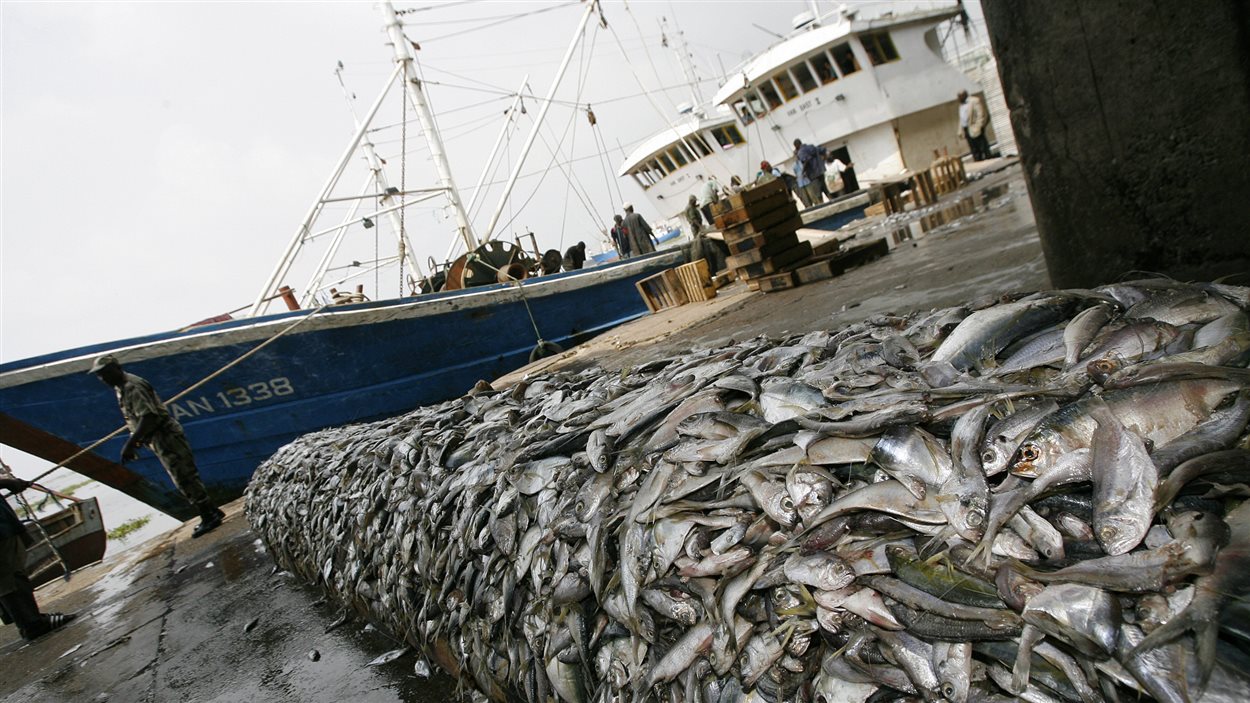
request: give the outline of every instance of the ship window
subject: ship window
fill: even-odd
[[[861,70],[858,63],[849,44],[845,43],[834,47],[830,50],[842,76],[845,76]]]
[[[785,100],[791,100],[798,96],[799,93],[788,73],[784,72],[772,76]]]
[[[899,55],[887,31],[861,35],[860,40],[872,64],[877,65],[898,60]]]
[[[657,180],[661,179],[667,175],[667,171],[664,170],[658,161],[653,159],[648,165],[651,170],[657,173]]]
[[[745,101],[739,101],[734,104],[734,110],[742,124],[745,126],[749,125],[753,122],[755,118],[752,112],[748,109]]]
[[[791,71],[801,90],[805,93],[815,89],[818,85],[810,70],[808,68],[806,63],[799,63],[792,67]]]
[[[645,189],[654,184],[654,181],[649,172],[645,170],[640,170],[632,173],[632,174],[639,185]]]
[[[768,108],[756,92],[751,92],[746,95],[747,106],[756,118],[761,117],[768,112]]]
[[[774,109],[781,106],[784,102],[776,90],[771,83],[765,82],[759,86],[759,91],[761,95],[767,103],[770,109]]]
[[[736,126],[732,124],[717,128],[711,131],[713,136],[723,149],[727,149],[731,147],[745,142]]]
[[[664,167],[664,173],[673,173],[677,168],[667,154],[661,153],[658,156],[659,163]]]
[[[668,154],[679,168],[686,165],[691,160],[686,157],[686,152],[680,145],[676,145],[668,150]]]
[[[810,58],[811,64],[815,71],[816,75],[822,84],[827,84],[836,81],[838,76],[828,55],[824,53],[820,53]]]
[[[709,155],[713,152],[703,137],[698,134],[692,134],[687,139],[687,140],[699,154],[699,158],[701,158]]]

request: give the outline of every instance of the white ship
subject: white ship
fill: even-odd
[[[793,173],[795,139],[825,147],[845,163],[853,163],[860,185],[896,176],[907,170],[928,168],[936,155],[966,153],[969,145],[958,137],[958,92],[981,93],[981,88],[943,58],[939,31],[963,12],[959,4],[942,7],[864,17],[844,7],[830,16],[818,17],[813,10],[795,17],[793,33],[729,72],[729,80],[717,91],[709,107],[687,110],[679,122],[645,140],[624,161],[618,175],[632,177],[663,216],[675,216],[685,208],[689,195],[699,193],[703,178],[714,176],[725,187],[735,175],[749,185],[765,160],[785,173]]]

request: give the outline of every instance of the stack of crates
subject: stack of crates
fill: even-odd
[[[797,207],[782,181],[778,179],[729,196],[713,205],[714,221],[722,233],[730,253],[726,266],[737,271],[739,277],[746,280],[750,288],[766,292],[794,288],[798,283],[793,271],[808,262],[813,253],[810,242],[800,242],[796,234],[802,223]]]

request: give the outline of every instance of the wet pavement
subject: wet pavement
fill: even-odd
[[[441,675],[427,680],[413,674],[417,656],[409,654],[389,664],[370,668],[369,661],[399,645],[356,618],[326,634],[325,630],[342,614],[335,606],[320,602],[320,593],[283,572],[275,572],[271,561],[247,526],[238,501],[227,508],[229,517],[221,528],[194,542],[187,526],[122,555],[120,559],[79,571],[68,584],[59,580],[36,592],[43,611],[78,612],[75,622],[30,644],[21,641],[13,625],[0,628],[0,701],[103,701],[163,703],[167,701],[445,701],[455,684]]]
[[[0,701],[152,701],[455,701],[455,683],[437,673],[429,680],[413,674],[417,656],[410,653],[389,664],[370,667],[368,663],[398,644],[358,619],[326,632],[342,613],[315,589],[276,569],[246,524],[237,500],[222,528],[191,541],[189,525],[75,574],[71,582],[54,581],[36,592],[44,611],[78,612],[78,621],[29,645],[20,641],[14,626],[0,627]],[[770,294],[749,293],[741,281],[724,289],[711,301],[665,310],[623,326],[586,344],[494,382],[498,386],[539,370],[592,364],[621,368],[733,338],[833,328],[880,313],[913,311],[957,304],[981,295],[1044,288],[1049,285],[1029,202],[1018,165],[985,176],[933,207],[893,217],[861,221],[839,235],[861,242],[884,236],[892,245],[891,254],[832,279]]]

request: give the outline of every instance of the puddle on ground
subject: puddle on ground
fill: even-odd
[[[966,218],[1003,207],[1013,206],[1017,195],[1012,183],[999,183],[953,199],[949,197],[931,205],[891,216],[879,221],[867,224],[853,234],[852,243],[868,242],[880,238],[885,239],[891,250],[907,242],[913,242],[927,235],[957,229]],[[1024,192],[1021,185],[1020,193]]]

